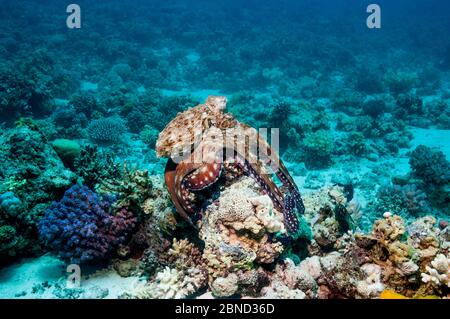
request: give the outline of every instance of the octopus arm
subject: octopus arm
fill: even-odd
[[[197,191],[202,190],[214,184],[219,178],[221,174],[222,166],[221,162],[215,162],[213,163],[206,163],[185,177],[184,184],[190,189],[188,190]]]
[[[190,213],[194,213],[194,209],[190,200],[189,195],[190,190],[186,182],[186,176],[197,170],[200,164],[195,164],[191,162],[182,162],[177,165],[176,170],[175,182],[176,196],[186,212]]]
[[[276,175],[281,182],[287,189],[287,193],[279,206],[283,214],[288,231],[294,233],[299,229],[299,223],[297,213],[301,215],[304,214],[305,209],[298,188],[278,154],[273,151],[273,150],[264,138],[253,129],[249,128],[246,132],[250,132],[255,138],[255,134],[258,141],[258,156],[267,158],[262,158],[262,162],[266,163]],[[279,192],[277,186],[267,177],[264,182],[267,186],[272,184],[275,186],[269,186],[272,192],[276,193],[275,189]],[[242,125],[243,128],[248,128],[244,125]],[[283,198],[283,195],[279,195],[280,198]]]
[[[298,189],[293,179],[279,156],[271,147],[264,138],[263,138],[258,134],[257,138],[258,140],[258,144],[259,156],[267,156],[266,162],[268,163],[283,185],[289,189]]]
[[[172,159],[169,159],[166,165],[165,174],[164,173],[165,181],[166,185],[172,200],[177,211],[182,218],[195,228],[196,228],[189,216],[185,208],[185,206],[178,195],[180,189],[177,185],[177,180],[180,178],[177,178],[177,172],[179,165],[175,164]]]
[[[282,210],[284,205],[283,202],[283,196],[280,190],[270,178],[267,173],[264,172],[260,162],[256,160],[247,160],[243,155],[236,151],[235,158],[236,162],[243,170],[246,173],[258,183],[258,184],[263,190],[271,199],[274,204],[275,208]]]

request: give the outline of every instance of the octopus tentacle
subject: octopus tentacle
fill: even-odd
[[[235,150],[233,159],[238,166],[247,174],[257,182],[257,183],[263,190],[271,199],[276,209],[283,210],[284,206],[283,196],[281,192],[275,184],[269,177],[268,175],[262,172],[261,162],[255,161],[249,161],[241,154]]]
[[[284,221],[287,229],[289,233],[296,233],[299,227],[299,221],[295,210],[298,206],[298,199],[301,203],[300,194],[295,190],[294,190],[287,194],[284,198],[281,192],[274,182],[269,178],[267,174],[258,174],[256,170],[254,165],[250,164],[248,161],[244,161],[243,165],[244,169],[250,176],[254,178],[267,195],[271,198],[275,208],[281,211],[284,217]]]
[[[290,233],[296,233],[299,228],[299,220],[297,214],[302,215],[304,214],[305,208],[298,188],[281,159],[279,158],[278,154],[274,153],[268,144],[264,139],[259,139],[258,144],[260,148],[264,147],[266,151],[265,154],[271,158],[271,161],[275,161],[276,167],[270,165],[275,174],[281,182],[287,189],[287,193],[284,197],[284,204],[282,208],[282,211],[287,228]]]
[[[211,162],[196,163],[193,153],[190,157],[181,162],[177,165],[171,161],[171,169],[166,170],[167,182],[169,191],[177,209],[181,216],[192,225],[193,225],[190,215],[195,214],[197,208],[193,202],[191,192],[200,191],[214,184],[220,177],[222,169],[222,164],[213,156],[210,158]]]
[[[237,157],[238,162],[246,173],[255,180],[258,184],[263,190],[271,199],[276,209],[282,210],[284,205],[283,200],[283,196],[281,192],[272,180],[268,176],[267,174],[259,174],[258,164],[253,164],[248,161],[241,158],[242,157]]]
[[[298,188],[278,154],[274,152],[266,140],[261,137],[260,134],[257,134],[258,144],[258,153],[267,156],[271,165],[268,165],[272,170],[281,182],[287,189],[287,193],[284,197],[283,204],[281,208],[288,231],[292,233],[296,233],[299,227],[299,222],[297,213],[301,215],[304,214],[305,208]],[[265,152],[260,152],[262,150]]]
[[[295,183],[292,178],[284,164],[280,158],[279,165],[279,169],[275,172],[278,177],[281,181],[288,189],[288,194],[286,194],[285,202],[289,201],[289,205],[286,203],[286,209],[292,209],[290,210],[296,209],[299,215],[303,215],[305,211],[305,207],[302,200],[301,195],[296,184]]]
[[[257,150],[258,154],[253,154],[249,147],[244,149],[245,154],[238,154],[238,160],[243,158],[243,168],[250,176],[254,178],[261,187],[274,203],[275,208],[279,209],[283,214],[287,230],[291,233],[296,233],[299,226],[299,222],[297,214],[304,214],[304,208],[299,191],[294,181],[288,172],[284,164],[279,157],[272,149],[265,139],[254,129],[244,124],[240,123],[239,130],[245,130],[245,135],[251,140],[257,140]],[[269,166],[289,192],[284,196],[276,185],[269,177],[267,173],[263,171],[263,165]],[[234,140],[232,146],[237,142]],[[235,147],[235,152],[240,153],[238,152]]]
[[[175,194],[184,211],[186,216],[182,217],[190,219],[188,213],[194,213],[194,208],[192,204],[189,196],[190,192],[189,188],[184,178],[193,172],[198,169],[199,165],[189,162],[181,162],[176,166],[175,185],[176,192]]]
[[[277,153],[275,153],[265,139],[263,139],[258,133],[258,149],[266,150],[261,154],[266,154],[270,160],[272,165],[273,164],[277,165],[275,170],[274,168],[274,172],[285,187],[289,189],[298,189],[293,179],[289,173],[283,162]]]
[[[196,228],[189,217],[185,207],[180,200],[179,196],[177,195],[180,188],[176,187],[177,173],[177,169],[179,166],[173,160],[169,158],[168,163],[167,161],[165,172],[164,174],[166,186],[177,211],[183,219],[187,221],[191,225]]]
[[[295,209],[297,206],[297,200],[296,198],[298,193],[291,193],[286,195],[284,204],[283,213],[285,224],[287,227],[289,232],[294,233],[298,232],[299,226],[299,221],[297,216],[295,213]]]
[[[283,184],[285,186],[289,189],[294,189],[298,190],[298,188],[281,159],[278,159],[278,169],[274,172]]]
[[[218,162],[208,163],[203,165],[185,177],[184,180],[186,187],[193,191],[197,191],[202,190],[214,184],[220,177],[222,168],[222,164]]]
[[[287,169],[282,161],[280,159],[279,163],[279,167],[276,173],[278,177],[282,182],[288,189],[288,192],[285,197],[285,207],[287,219],[287,223],[290,224],[292,229],[298,230],[299,224],[297,216],[293,216],[295,209],[299,215],[303,215],[305,211],[305,207],[302,200],[301,195],[299,191],[297,186],[293,180]]]

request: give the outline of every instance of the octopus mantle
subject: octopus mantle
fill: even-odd
[[[205,103],[189,109],[177,115],[165,128],[159,135],[156,145],[156,150],[158,157],[168,157],[165,173],[165,181],[174,204],[179,214],[188,222],[193,225],[192,217],[202,211],[196,196],[215,185],[220,178],[228,173],[235,174],[244,174],[250,176],[272,200],[275,208],[283,213],[285,226],[290,233],[295,233],[299,228],[298,214],[304,214],[304,206],[298,188],[278,155],[255,129],[237,121],[231,114],[224,113],[227,101],[225,97],[210,96]],[[283,192],[272,179],[273,174],[278,177],[283,186]]]

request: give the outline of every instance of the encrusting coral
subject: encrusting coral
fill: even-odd
[[[283,250],[282,243],[271,241],[269,233],[285,232],[281,214],[274,209],[271,200],[265,195],[261,196],[251,179],[244,177],[223,191],[218,201],[211,204],[207,209],[201,223],[199,236],[205,241],[204,257],[212,279],[240,269],[248,270],[254,268],[254,263],[265,264],[273,263]]]

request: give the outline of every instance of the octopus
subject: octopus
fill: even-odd
[[[274,204],[274,208],[282,213],[287,231],[291,234],[297,232],[299,225],[298,214],[303,214],[305,209],[297,186],[279,156],[270,146],[263,136],[255,129],[238,121],[230,114],[225,112],[227,101],[226,97],[218,96],[210,96],[204,103],[180,113],[160,132],[156,145],[156,156],[168,158],[164,175],[165,182],[175,207],[180,216],[190,224],[195,227],[192,217],[200,210],[196,201],[196,194],[212,187],[226,172],[240,172],[254,179],[264,193],[268,195]],[[275,175],[279,180],[280,188],[272,178]]]

